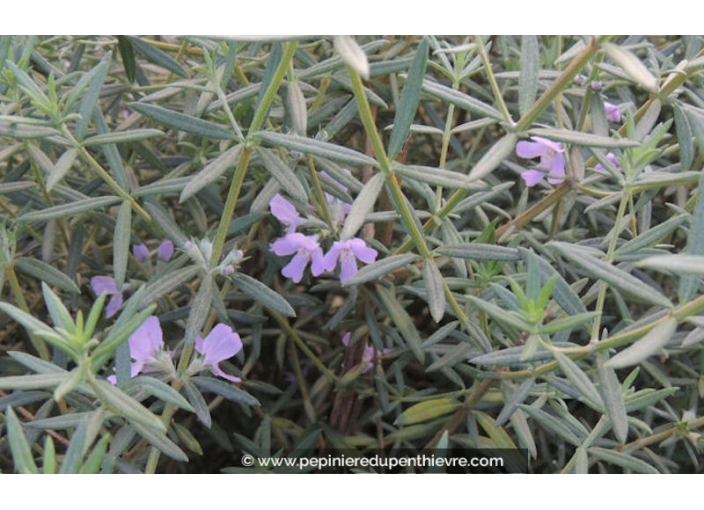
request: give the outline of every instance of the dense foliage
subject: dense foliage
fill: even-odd
[[[704,158],[704,40],[700,37],[309,37],[294,39],[163,37],[2,37],[0,50],[0,470],[8,472],[243,472],[273,470],[239,463],[243,452],[259,457],[296,456],[311,452],[389,450],[446,452],[451,448],[523,449],[531,472],[701,472],[704,349],[704,201],[699,199]]]

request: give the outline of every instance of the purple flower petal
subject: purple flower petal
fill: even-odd
[[[158,351],[162,350],[164,345],[162,332],[158,318],[154,316],[149,316],[142,324],[129,338],[129,344],[131,356],[135,363],[132,368],[133,376],[140,372],[144,364],[154,362]],[[135,374],[135,366],[138,367]]]
[[[564,152],[564,148],[559,142],[555,142],[551,140],[542,137],[534,136],[530,138],[544,147],[546,151],[552,151],[556,153],[560,153]]]
[[[96,294],[99,295],[103,293],[111,294],[115,294],[119,293],[114,278],[105,276],[96,276],[91,279],[91,286]]]
[[[143,243],[139,245],[134,245],[132,251],[135,257],[139,262],[143,262],[148,259],[150,255],[149,250]]]
[[[351,250],[358,259],[367,264],[373,263],[376,259],[378,252],[375,250],[367,246],[365,242],[361,239],[351,239],[350,244]]]
[[[105,317],[110,318],[114,316],[117,312],[122,304],[123,300],[122,294],[119,292],[114,294],[108,303],[106,310]]]
[[[323,264],[325,271],[332,271],[336,267],[340,254],[341,246],[341,242],[335,242],[323,258],[322,264]]]
[[[357,272],[357,265],[356,260],[354,256],[350,257],[343,253],[340,257],[340,265],[341,269],[340,274],[340,279],[341,283],[344,283],[352,276]]]
[[[544,176],[543,172],[536,170],[528,170],[523,172],[521,176],[525,182],[528,187],[532,187],[538,184],[542,180]]]
[[[235,376],[225,373],[218,365],[214,365],[210,367],[210,371],[215,375],[219,377],[223,378],[232,382],[241,382],[241,379]]]
[[[342,338],[341,340],[344,345],[347,346],[349,345],[349,342],[351,338],[351,332],[347,332]]]
[[[311,272],[314,276],[318,276],[326,271],[326,266],[324,262],[324,258],[322,250],[319,246],[311,252]]]
[[[297,253],[289,263],[282,270],[282,275],[291,279],[293,282],[298,283],[302,280],[303,274],[310,260],[310,255],[299,253]]]
[[[621,115],[620,110],[618,106],[608,102],[604,102],[604,105],[607,119],[612,122],[621,122]]]
[[[174,245],[170,240],[166,240],[161,243],[158,250],[158,254],[159,258],[165,262],[168,262],[172,257],[174,253]]]
[[[204,363],[207,365],[215,365],[219,362],[230,358],[242,349],[242,343],[238,334],[233,331],[230,327],[224,324],[217,324],[211,331],[202,342],[202,350],[201,352],[204,356]]]
[[[288,227],[288,232],[293,232],[297,226],[298,226],[306,222],[299,214],[293,205],[277,193],[272,199],[270,203],[270,209],[272,213],[280,222]]]
[[[546,151],[546,147],[540,143],[536,143],[524,141],[519,141],[516,147],[516,154],[520,157],[526,159],[531,159],[542,156]]]
[[[551,174],[555,176],[565,176],[565,159],[563,154],[559,154],[553,159],[551,169]],[[548,182],[551,184],[558,184],[564,181],[564,178],[554,177],[548,177]]]

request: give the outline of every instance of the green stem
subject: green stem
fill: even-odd
[[[92,156],[85,147],[80,147],[80,153],[81,155],[95,173],[99,175],[114,192],[124,200],[128,201],[135,212],[150,224],[155,225],[150,215],[138,204],[136,200],[113,179],[110,175]],[[71,135],[67,131],[65,134]],[[72,137],[71,140],[75,142]]]
[[[296,345],[331,382],[336,382],[336,377],[318,358],[312,350],[308,347],[295,330],[283,316],[274,310],[267,309],[269,314],[275,319],[284,330],[289,337],[293,339]]]
[[[23,291],[20,285],[15,272],[13,264],[9,264],[6,268],[6,272],[11,289],[19,308],[27,314],[32,315],[30,310],[24,297]],[[50,361],[50,356],[45,341],[28,331],[29,338],[32,344],[40,356],[45,361]]]
[[[272,102],[277,93],[283,79],[288,69],[297,47],[297,42],[286,42],[284,54],[270,83],[254,116],[249,129],[249,136],[255,133],[260,129],[264,122]]]
[[[586,47],[570,64],[542,95],[528,112],[523,115],[516,125],[516,131],[520,132],[528,129],[549,106],[554,99],[568,87],[572,84],[574,78],[589,61],[592,57],[599,49],[600,43],[608,41],[611,36],[601,36],[592,39]]]
[[[212,253],[210,263],[213,268],[217,265],[221,257],[227,234],[234,212],[248,166],[252,153],[252,149],[245,147],[242,151],[239,158],[234,174],[223,211],[214,240]]]
[[[612,232],[612,237],[604,261],[609,264],[613,262],[621,225],[625,212],[627,206],[629,202],[630,193],[628,190],[624,190],[619,207]],[[608,285],[605,281],[601,281],[601,287],[600,287],[595,310],[598,313],[594,320],[591,335],[591,339],[598,339],[601,325],[601,319]]]
[[[431,255],[422,233],[416,224],[408,207],[399,184],[391,169],[391,165],[376,127],[370,107],[366,97],[360,76],[353,68],[347,66],[359,111],[366,133],[370,140],[376,157],[386,178],[386,182],[405,226],[421,256],[425,258]]]
[[[481,59],[495,99],[498,104],[500,109],[504,116],[505,120],[509,125],[513,125],[513,120],[505,102],[501,91],[492,70],[491,65],[482,40],[480,36],[474,36],[477,43],[478,52]]]

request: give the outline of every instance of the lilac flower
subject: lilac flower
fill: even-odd
[[[164,345],[162,332],[158,318],[150,315],[142,324],[130,337],[128,341],[132,360],[134,361],[131,366],[131,373],[130,377],[135,377],[145,369],[145,365],[152,365],[158,363],[158,354],[163,351]],[[107,380],[113,384],[117,383],[115,375],[107,377]]]
[[[528,170],[522,173],[522,177],[528,187],[532,187],[539,183],[545,175],[545,171],[549,172],[548,182],[552,184],[559,184],[565,179],[558,176],[565,176],[565,164],[564,149],[561,144],[541,137],[534,136],[530,138],[535,142],[520,141],[516,147],[516,152],[519,157],[526,159],[532,159],[540,156],[540,162],[537,167],[539,170]]]
[[[272,199],[270,203],[270,208],[273,215],[283,224],[287,226],[287,233],[295,232],[296,228],[306,222],[299,214],[293,205],[277,193]]]
[[[607,160],[613,164],[616,168],[621,168],[621,166],[618,160],[614,154],[609,152],[606,156]],[[605,171],[606,170],[604,166],[600,163],[595,166],[595,170],[601,171]]]
[[[362,239],[355,238],[350,240],[340,241],[336,241],[323,259],[323,266],[325,270],[330,271],[334,270],[339,259],[341,268],[340,281],[343,283],[357,272],[357,259],[367,264],[373,263],[378,255],[377,251],[368,247]]]
[[[621,114],[618,106],[608,102],[604,102],[606,114],[607,119],[612,122],[621,122]]]
[[[374,357],[374,346],[366,345],[360,364],[366,365],[362,371],[362,375],[372,369],[374,365],[373,361]],[[348,347],[351,336],[351,332],[347,332],[342,338],[342,343]],[[379,356],[382,356],[388,352],[389,352],[389,349],[384,349],[378,352]]]
[[[114,278],[105,276],[96,276],[91,279],[91,286],[96,294],[99,295],[105,293],[112,296],[106,308],[105,318],[109,318],[115,315],[122,304],[123,300],[122,291],[127,287],[123,285],[122,289],[118,289]]]
[[[317,235],[306,236],[300,233],[291,232],[271,244],[271,249],[276,255],[280,256],[295,255],[288,265],[283,268],[282,275],[291,278],[296,284],[302,280],[303,273],[310,261],[311,265],[311,271],[314,276],[321,274],[325,269],[323,262],[323,253],[317,240]]]
[[[158,249],[158,254],[159,258],[165,262],[168,262],[172,257],[174,253],[174,247],[173,243],[169,240],[164,240],[161,244]]]
[[[196,338],[196,350],[203,355],[203,364],[215,375],[233,382],[240,382],[241,379],[223,372],[219,366],[219,362],[230,358],[239,352],[242,348],[242,343],[239,335],[228,326],[223,324],[217,324],[203,340],[200,336]]]
[[[149,259],[150,253],[148,247],[143,244],[138,245],[134,245],[132,249],[133,254],[138,261],[143,262]]]

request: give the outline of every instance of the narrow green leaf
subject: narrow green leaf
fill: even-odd
[[[565,355],[556,350],[553,354],[559,365],[563,373],[584,397],[598,407],[603,409],[603,401],[596,388],[590,379],[575,362]]]
[[[503,137],[490,148],[474,166],[467,177],[467,182],[481,180],[496,169],[506,157],[512,154],[518,140],[518,136],[514,133],[508,133]]]
[[[276,155],[273,151],[257,148],[257,153],[262,162],[271,175],[281,186],[286,192],[294,198],[304,203],[308,203],[308,196],[304,187],[289,166]]]
[[[134,421],[131,425],[138,434],[153,446],[166,455],[180,462],[188,462],[188,456],[162,432],[158,432],[152,429]]]
[[[76,123],[75,134],[76,139],[80,141],[84,138],[95,109],[107,75],[109,65],[112,59],[112,53],[108,51],[97,66],[98,71],[91,75],[91,80],[88,89],[81,102],[79,109],[79,113],[81,117]]]
[[[42,292],[46,305],[55,327],[61,328],[72,334],[75,332],[75,326],[72,318],[67,309],[60,298],[54,294],[50,287],[46,282],[42,281]]]
[[[160,419],[141,404],[116,387],[106,381],[96,380],[93,386],[100,398],[109,406],[134,424],[141,424],[146,428],[161,432],[166,432],[166,427]]]
[[[261,282],[242,273],[237,273],[232,279],[233,284],[245,293],[260,303],[288,317],[295,317],[296,315],[294,310],[288,302],[284,298]]]
[[[117,216],[114,234],[113,251],[113,272],[116,285],[118,289],[122,288],[125,280],[130,249],[130,244],[132,228],[132,210],[131,205],[128,201],[124,201],[120,207]]]
[[[694,255],[669,254],[665,255],[659,255],[648,257],[636,263],[637,267],[644,267],[664,272],[704,274],[704,255]]]
[[[82,145],[85,147],[108,144],[117,144],[122,143],[135,142],[158,136],[164,136],[164,132],[156,129],[134,129],[132,130],[106,133],[92,136],[83,140]]]
[[[53,397],[56,402],[62,401],[66,395],[76,390],[80,383],[83,382],[86,372],[83,364],[73,369],[69,374],[54,390]]]
[[[129,83],[134,83],[136,76],[136,66],[134,50],[127,36],[120,35],[117,36],[118,42],[118,48],[122,57],[123,65]]]
[[[214,281],[214,275],[208,272],[201,281],[196,295],[192,303],[186,324],[186,330],[184,336],[187,345],[192,345],[198,335],[199,335],[211,309],[211,302],[213,293],[219,291]]]
[[[425,183],[436,186],[441,186],[453,189],[459,188],[472,190],[477,189],[477,184],[473,182],[468,182],[466,175],[455,172],[432,167],[396,164],[394,167],[394,172],[408,179]]]
[[[298,81],[295,80],[288,83],[286,91],[285,102],[284,102],[288,117],[295,133],[301,136],[305,137],[307,133],[308,118],[307,111],[306,101]]]
[[[474,260],[484,260],[491,261],[495,260],[508,261],[514,261],[521,260],[520,252],[514,248],[510,248],[497,245],[476,243],[468,243],[464,244],[443,246],[435,250],[438,254],[450,257]]]
[[[56,462],[55,447],[51,436],[47,435],[45,441],[44,446],[44,450],[42,464],[42,470],[43,474],[55,474],[56,470]]]
[[[518,408],[518,404],[523,403],[535,386],[535,379],[526,379],[506,402],[503,408],[496,419],[496,426],[502,426],[511,417]]]
[[[179,76],[185,78],[189,78],[189,75],[187,71],[181,64],[168,54],[148,42],[133,36],[125,36],[136,50],[144,56],[148,60],[154,64],[170,71]]]
[[[680,171],[689,171],[694,160],[694,147],[692,131],[687,117],[682,109],[677,104],[673,104],[673,109],[677,138],[680,154]]]
[[[76,284],[67,276],[57,269],[42,261],[37,259],[21,257],[14,260],[17,269],[26,274],[34,277],[50,285],[56,286],[65,291],[71,293],[80,294],[80,290]]]
[[[290,134],[284,134],[265,131],[261,131],[254,135],[267,145],[284,147],[288,149],[353,165],[362,166],[370,165],[378,168],[379,164],[375,160],[366,155],[348,148],[322,141]]]
[[[657,326],[650,330],[647,334],[627,348],[617,354],[606,362],[605,366],[615,369],[631,366],[639,363],[654,354],[660,351],[668,342],[677,329],[678,322],[676,318],[670,317]]]
[[[205,400],[198,389],[196,387],[191,381],[186,381],[182,388],[183,391],[191,405],[194,413],[195,413],[199,420],[206,428],[210,428],[212,424],[212,420],[208,406]]]
[[[575,446],[580,446],[582,442],[569,427],[562,422],[562,421],[542,410],[529,405],[519,404],[519,408],[523,410],[527,414],[547,430],[551,431],[563,439]]]
[[[634,276],[594,257],[568,243],[553,242],[549,244],[559,251],[564,257],[573,262],[593,277],[604,280],[610,285],[637,299],[670,309],[672,305],[668,299],[662,294]]]
[[[46,183],[47,191],[51,191],[57,183],[61,181],[73,165],[78,156],[79,150],[75,148],[69,148],[61,156],[53,167],[47,178]]]
[[[203,390],[218,394],[227,399],[237,403],[252,406],[260,406],[259,402],[256,398],[232,384],[221,380],[208,377],[197,376],[190,378],[192,382]]]
[[[537,35],[525,35],[521,37],[521,49],[520,70],[518,86],[519,92],[519,114],[524,115],[532,106],[538,93],[538,75],[540,71],[540,53]]]
[[[621,245],[616,251],[616,256],[630,254],[638,251],[644,248],[651,246],[659,241],[679,227],[683,225],[687,220],[687,215],[678,215],[642,233],[635,238]]]
[[[616,64],[620,66],[633,81],[639,84],[645,89],[650,92],[657,93],[657,79],[650,73],[641,60],[630,52],[615,44],[609,43],[605,43],[601,46],[606,53]]]
[[[414,405],[407,409],[394,420],[394,425],[401,426],[407,426],[442,417],[451,413],[461,406],[460,402],[450,398],[438,398],[424,401]]]
[[[493,304],[471,295],[468,295],[464,297],[480,309],[496,320],[499,324],[511,326],[521,331],[528,332],[532,330],[532,325],[512,312],[503,309]]]
[[[229,130],[217,124],[158,106],[146,103],[133,103],[129,106],[139,113],[152,119],[166,126],[174,129],[209,138],[229,140],[234,138],[234,134]]]
[[[37,211],[34,211],[20,215],[17,219],[18,222],[36,222],[63,217],[77,215],[81,213],[113,205],[123,200],[116,196],[106,196],[104,197],[98,197],[79,200],[56,206]]]
[[[334,37],[334,46],[336,51],[345,63],[354,69],[363,79],[369,79],[369,63],[366,55],[352,36],[339,35]]]
[[[389,290],[380,285],[376,285],[376,290],[378,295],[387,311],[389,316],[396,326],[407,345],[416,358],[420,363],[424,363],[425,353],[422,348],[422,342],[419,334],[411,318],[405,308],[400,304]]]
[[[7,59],[4,63],[14,75],[19,86],[24,90],[27,95],[37,103],[47,107],[50,105],[49,99],[41,88],[35,82],[29,74],[11,60]]]
[[[534,128],[529,131],[529,134],[546,138],[556,141],[581,146],[587,146],[607,148],[624,148],[635,147],[639,145],[638,141],[627,139],[616,139],[593,134],[566,130],[562,129],[540,128]]]
[[[386,257],[363,267],[352,276],[346,280],[343,286],[349,286],[356,285],[381,278],[393,271],[416,261],[419,257],[415,254],[407,253]]]
[[[106,433],[100,440],[93,449],[91,453],[79,470],[79,474],[98,474],[112,437]]]
[[[626,442],[628,431],[628,418],[622,390],[622,386],[613,368],[606,366],[603,355],[597,356],[597,368],[600,385],[600,391],[617,440],[622,444]]]
[[[671,387],[669,388],[664,388],[659,390],[647,389],[628,395],[624,398],[626,412],[629,413],[654,405],[659,402],[678,392],[680,388],[678,387]]]
[[[52,389],[63,382],[68,376],[68,372],[64,371],[60,373],[50,373],[31,375],[3,377],[0,378],[0,388],[4,389],[21,390]]]
[[[43,322],[37,319],[18,308],[7,303],[0,302],[0,309],[16,321],[24,326],[27,331],[31,333],[44,333],[48,335],[58,335],[55,331]]]
[[[38,469],[32,455],[30,446],[26,438],[21,425],[12,407],[8,407],[6,413],[6,424],[9,444],[13,459],[14,467],[17,472],[21,474],[38,474]]]
[[[576,315],[571,315],[564,318],[551,321],[549,323],[541,325],[538,327],[540,334],[551,335],[561,331],[573,329],[582,325],[586,322],[590,321],[600,315],[596,312],[587,312]]]
[[[138,376],[128,381],[122,388],[126,392],[131,393],[140,390],[144,391],[153,396],[170,403],[190,412],[195,412],[189,403],[183,396],[170,386],[156,378],[144,376]]]
[[[379,172],[368,181],[353,203],[350,211],[347,216],[340,236],[341,240],[346,240],[352,238],[363,225],[368,215],[373,209],[379,194],[384,185],[385,179],[384,174]]]
[[[700,190],[697,198],[697,202],[694,209],[691,229],[688,236],[685,252],[688,255],[704,256],[704,200],[702,190],[704,190],[704,175],[699,179],[698,189]],[[697,274],[686,274],[681,277],[678,291],[680,303],[684,303],[692,300],[697,292],[702,278]]]
[[[425,259],[423,270],[423,277],[428,297],[428,302],[430,314],[437,324],[444,318],[446,304],[443,281],[443,278],[437,266],[432,258]]]
[[[188,266],[165,274],[147,286],[144,296],[144,303],[148,304],[152,303],[181,285],[192,280],[199,272],[200,267],[193,265]]]
[[[424,38],[419,45],[410,68],[396,112],[393,127],[388,146],[388,155],[390,160],[394,160],[403,147],[416,113],[418,106],[423,80],[425,76],[428,54],[428,39]]]
[[[60,467],[59,474],[77,474],[78,467],[88,446],[87,441],[89,420],[93,413],[87,413],[78,425],[72,436]]]
[[[482,117],[489,117],[500,121],[504,120],[502,114],[492,107],[462,92],[426,79],[422,83],[422,90],[434,97],[476,114]]]
[[[659,471],[649,464],[626,453],[620,452],[599,447],[588,447],[588,453],[592,456],[603,461],[623,467],[639,473],[650,474],[659,474]]]
[[[183,189],[178,200],[182,203],[216,180],[231,167],[234,167],[239,159],[243,146],[239,144],[230,148],[224,152],[214,160],[208,163],[204,168],[191,178]]]

